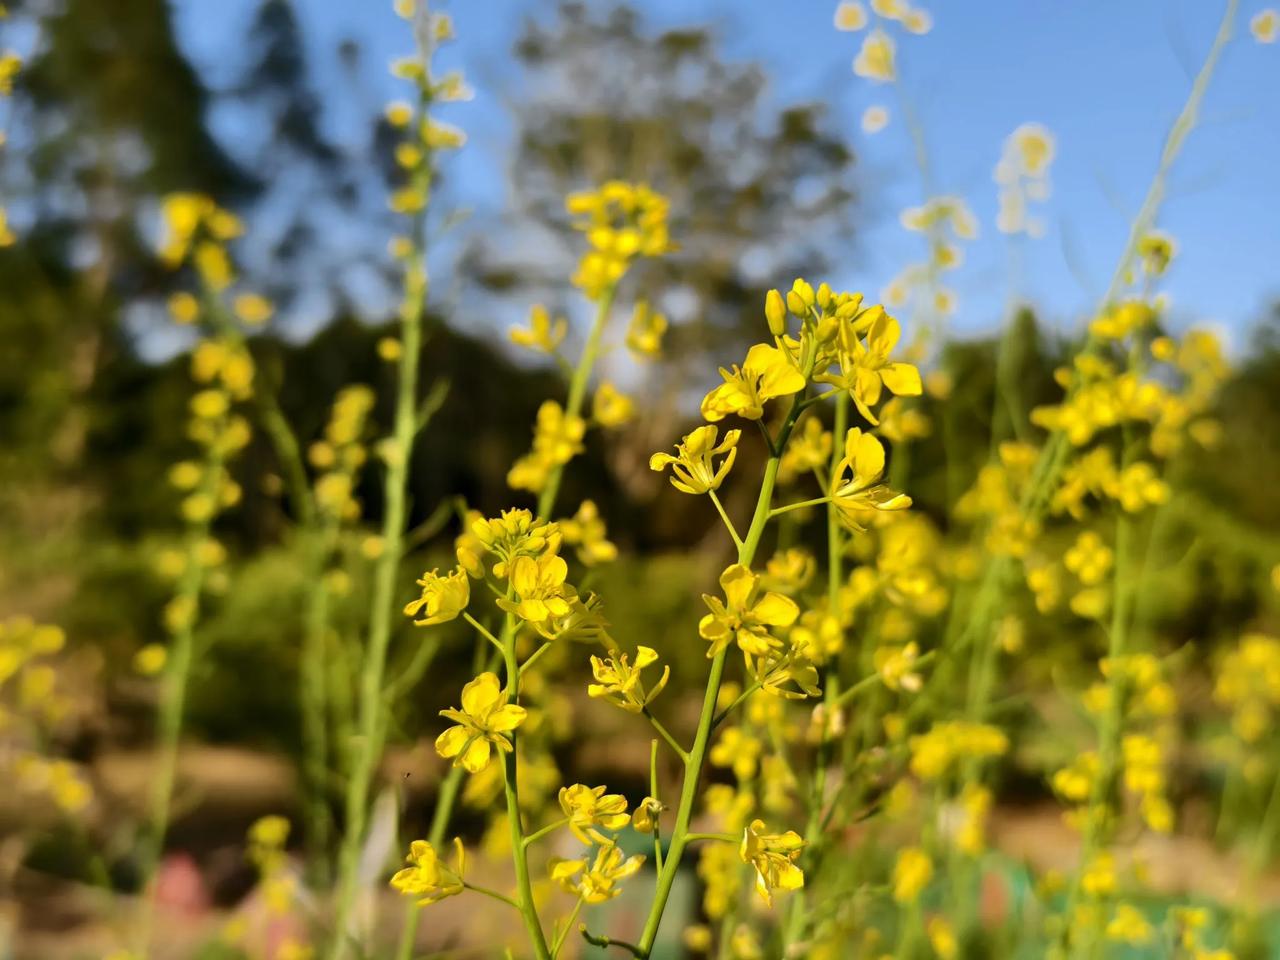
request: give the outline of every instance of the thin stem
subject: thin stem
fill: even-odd
[[[162,853],[169,826],[180,739],[194,650],[194,629],[205,573],[201,550],[210,533],[211,518],[188,523],[184,572],[175,591],[175,601],[181,605],[185,614],[179,629],[175,631],[163,680],[157,722],[158,768],[152,784],[149,833],[141,855],[141,874],[147,884],[138,941],[142,955],[146,956],[150,947],[151,925],[155,904],[154,875]],[[215,503],[224,461],[222,446],[215,441],[207,448],[203,478],[197,493]]]
[[[741,547],[742,541],[732,521],[725,510],[719,498],[714,490],[708,490],[708,493],[722,520],[736,547]]]
[[[402,345],[393,432],[386,461],[382,534],[383,550],[375,566],[367,645],[361,669],[357,725],[359,745],[352,759],[345,800],[345,832],[339,854],[339,885],[334,914],[335,926],[329,960],[341,960],[346,956],[350,938],[348,930],[354,906],[360,859],[368,813],[368,798],[384,735],[384,706],[382,698],[388,646],[390,642],[397,578],[405,531],[408,469],[417,427],[417,398],[422,339],[422,324],[429,284],[422,248],[426,221],[420,213],[415,224],[419,257],[409,266],[400,317]],[[416,185],[428,197],[431,183],[430,162],[424,162]]]
[[[683,748],[679,744],[666,728],[646,706],[641,710],[654,728],[683,762],[688,763],[689,753]]]
[[[663,856],[661,840],[660,813],[661,806],[659,796],[657,766],[659,741],[653,738],[650,744],[650,796],[659,806],[659,810],[654,811],[653,826],[654,861],[656,870],[661,873],[663,865]]]
[[[520,912],[528,935],[536,955],[541,960],[550,960],[550,952],[536,911],[522,828],[516,779],[516,754],[514,749],[501,758],[513,863],[515,867],[517,887],[517,908]],[[509,665],[514,663],[514,656],[509,661]]]
[[[724,833],[687,833],[684,838],[688,841],[720,841],[732,843],[738,843],[740,838],[736,836]]]
[[[568,823],[569,819],[566,817],[555,821],[547,825],[533,833],[525,837],[522,842],[525,849]]]
[[[758,680],[753,682],[748,686],[728,705],[715,716],[712,722],[712,730],[716,728],[739,706],[743,703],[755,692],[760,689],[761,684]]]
[[[583,904],[583,898],[579,896],[569,916],[565,922],[563,929],[557,934],[551,948],[551,955],[553,959],[557,957],[559,952],[562,947],[580,912]]]
[[[591,373],[600,351],[601,340],[615,293],[616,285],[610,285],[603,293],[598,303],[597,312],[570,384],[565,410],[566,421],[571,421],[581,414]],[[549,519],[555,503],[563,474],[564,464],[557,464],[551,471],[538,499],[537,513],[539,517]]]
[[[633,956],[639,958],[646,958],[650,956],[643,946],[637,946],[630,943],[603,935],[592,935],[584,924],[580,924],[578,929],[583,938],[590,944],[604,948],[612,945],[628,951]]]
[[[833,498],[828,495],[808,500],[788,504],[771,509],[769,514],[770,518],[782,515],[791,511],[823,504],[831,503]]]
[[[550,641],[545,642],[532,654],[528,658],[520,668],[521,672],[527,670],[543,655],[551,648],[552,644]]]
[[[505,644],[497,638],[468,612],[464,611],[463,618],[478,631],[481,635],[485,639],[496,648],[499,653],[505,655]]]
[[[463,883],[464,888],[489,897],[519,910],[520,906],[515,900],[491,889],[465,881]]]

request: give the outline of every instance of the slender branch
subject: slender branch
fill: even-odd
[[[555,821],[547,825],[533,833],[525,837],[521,844],[526,848],[563,826],[569,822],[569,818],[565,817]]]
[[[685,839],[689,841],[719,841],[733,843],[738,843],[740,838],[734,835],[723,833],[692,833],[685,833]]]
[[[551,949],[552,960],[556,958],[576,920],[581,910],[583,903],[583,898],[579,896],[569,916],[565,922],[563,929],[559,931],[555,937]]]
[[[627,950],[632,956],[643,959],[648,957],[648,953],[641,948],[628,942],[601,935],[594,935],[589,932],[585,924],[581,924],[578,929],[583,938],[590,944],[604,948],[614,946]]]
[[[464,881],[463,886],[467,889],[486,896],[510,906],[517,910],[521,910],[519,904],[513,899],[488,888],[468,882]]]
[[[832,502],[832,496],[824,496],[804,501],[788,504],[771,509],[769,514],[770,518],[776,517],[791,511],[808,507],[815,506]]]
[[[753,682],[741,692],[735,700],[718,713],[713,719],[712,724],[712,730],[716,729],[728,716],[731,712],[743,703],[750,696],[755,692],[760,689],[761,684],[758,680]]]
[[[646,705],[642,711],[654,728],[680,758],[684,763],[688,763],[689,755],[687,751],[680,746],[673,736],[649,709]]]
[[[533,654],[531,654],[520,668],[522,673],[527,670],[544,654],[551,648],[552,644],[549,640],[543,643]]]
[[[709,495],[720,516],[736,547],[740,548],[742,544],[742,540],[735,527],[714,490],[708,490]]]
[[[463,614],[464,619],[470,624],[489,642],[501,653],[505,652],[505,644],[497,638],[468,612],[464,611]]]

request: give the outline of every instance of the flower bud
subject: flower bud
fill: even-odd
[[[766,295],[765,312],[770,331],[775,337],[783,336],[786,331],[786,306],[780,293],[775,289],[770,289]]]
[[[786,303],[791,312],[798,317],[806,317],[814,303],[814,293],[811,285],[802,279],[797,279],[793,284],[792,289],[786,294]]]

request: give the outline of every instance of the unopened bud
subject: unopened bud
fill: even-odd
[[[766,295],[765,313],[770,331],[775,337],[783,336],[786,331],[786,306],[779,291],[771,288]]]

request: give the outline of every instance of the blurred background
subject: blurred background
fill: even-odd
[[[891,300],[893,278],[924,255],[925,237],[902,227],[900,212],[940,193],[964,198],[980,225],[949,282],[955,302],[926,347],[932,364],[951,373],[955,461],[945,461],[937,430],[914,446],[911,495],[939,525],[988,457],[997,332],[1013,323],[1014,380],[1026,406],[1057,400],[1053,375],[1102,292],[1221,11],[1199,0],[1061,3],[1027,0],[940,6],[931,32],[914,40],[893,89],[861,83],[850,70],[859,42],[832,27],[833,4],[744,2],[449,4],[458,40],[441,51],[440,66],[465,70],[475,98],[440,109],[469,139],[444,165],[430,220],[431,332],[424,377],[454,385],[413,458],[410,525],[435,533],[417,568],[446,564],[461,502],[487,514],[532,500],[507,488],[506,469],[526,448],[537,405],[560,390],[559,373],[505,342],[536,302],[571,319],[571,343],[589,318],[569,279],[578,250],[563,195],[613,177],[647,182],[669,197],[676,252],[629,277],[619,316],[645,297],[670,318],[666,364],[638,371],[621,356],[605,357],[604,372],[644,400],[636,427],[589,441],[566,475],[565,502],[596,499],[621,559],[595,576],[618,636],[694,638],[701,605],[689,584],[710,585],[728,557],[717,519],[647,469],[648,456],[685,432],[714,373],[761,336],[764,292],[801,276]],[[59,748],[90,771],[99,800],[78,827],[52,827],[15,863],[0,845],[9,922],[43,933],[93,923],[93,905],[66,896],[60,882],[81,873],[79,829],[92,836],[112,885],[129,889],[131,829],[145,784],[155,690],[135,669],[136,652],[158,639],[169,586],[154,573],[158,554],[180,535],[179,496],[162,478],[189,450],[183,424],[191,330],[173,325],[164,306],[176,282],[158,258],[160,198],[175,190],[206,192],[246,221],[236,253],[246,284],[270,297],[276,312],[251,346],[303,441],[320,434],[336,390],[356,381],[379,389],[376,423],[389,423],[391,370],[374,350],[395,315],[400,279],[386,243],[397,227],[385,197],[397,174],[384,104],[402,93],[387,63],[410,52],[409,35],[388,4],[309,0],[51,0],[10,4],[0,41],[24,60],[4,107],[0,191],[11,237],[0,253],[0,620],[20,613],[64,628],[71,718],[58,726]],[[1179,245],[1166,284],[1170,329],[1208,325],[1221,335],[1234,369],[1221,394],[1222,442],[1213,455],[1188,464],[1170,515],[1185,537],[1161,589],[1160,629],[1174,647],[1238,634],[1245,626],[1278,622],[1264,578],[1280,557],[1280,104],[1280,46],[1243,42],[1230,47],[1169,190],[1159,224]],[[252,880],[236,849],[255,816],[292,810],[299,724],[295,697],[301,584],[271,448],[258,439],[236,467],[245,500],[217,522],[231,555],[225,592],[199,627],[204,656],[189,708],[190,774],[200,783],[177,815],[170,843],[199,866],[197,903],[234,904]],[[425,735],[470,669],[469,656],[445,654],[396,714],[398,737],[386,769],[409,775],[410,819],[425,820],[438,770]],[[996,228],[1000,189],[992,177],[1006,136],[1027,121],[1045,125],[1058,146],[1034,230],[1014,237]],[[603,727],[557,759],[584,780],[601,769],[643,791],[648,738]],[[1065,625],[1032,641],[1061,664],[1094,656]],[[357,576],[336,619],[353,636],[363,628],[363,587]],[[700,677],[701,643],[670,642],[675,675]],[[380,477],[369,471],[359,492],[369,530],[380,522]],[[1033,810],[1048,790],[1028,771],[1010,801]],[[0,832],[37,814],[0,799]],[[755,492],[728,485],[723,498],[740,513]],[[393,649],[393,668],[413,655],[407,630]]]

